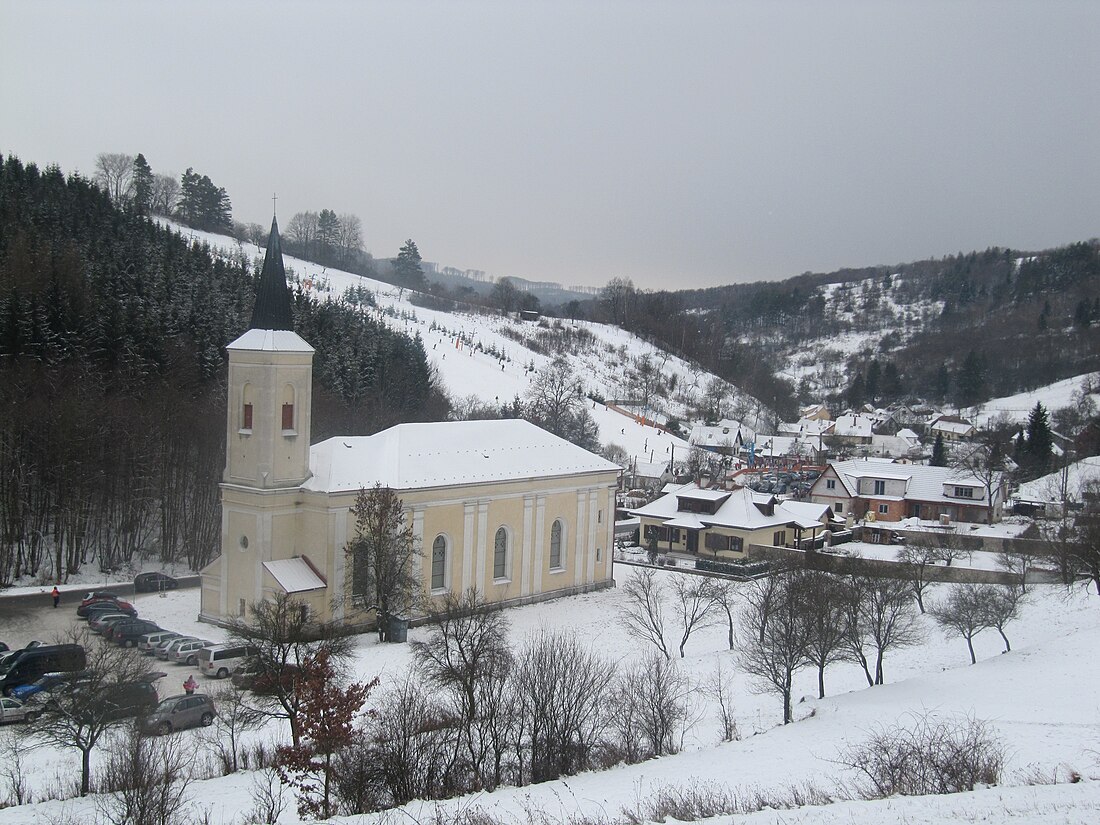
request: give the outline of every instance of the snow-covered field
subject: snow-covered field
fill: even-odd
[[[540,811],[563,819],[575,812],[613,817],[666,786],[708,785],[775,790],[810,782],[832,791],[852,779],[835,761],[841,747],[864,739],[875,727],[929,711],[942,716],[972,716],[989,722],[1009,752],[1001,787],[948,797],[894,799],[877,802],[840,802],[828,806],[713,820],[758,823],[915,823],[957,821],[1000,823],[1096,822],[1100,814],[1100,705],[1095,688],[1100,670],[1100,598],[1079,591],[1068,597],[1061,589],[1036,585],[1019,621],[1007,628],[1013,651],[1004,655],[996,632],[983,632],[975,640],[979,663],[970,667],[964,641],[947,637],[926,617],[926,641],[919,647],[889,655],[885,664],[886,685],[868,689],[861,671],[850,664],[833,666],[826,674],[827,699],[817,700],[814,673],[801,671],[795,684],[795,722],[784,728],[778,698],[756,693],[727,648],[724,624],[705,629],[690,638],[682,668],[700,685],[721,664],[734,691],[741,741],[720,744],[714,707],[701,689],[694,692],[697,720],[686,733],[682,753],[662,759],[439,804],[446,820],[453,812],[485,807],[511,822],[527,822],[526,811]],[[566,629],[581,633],[600,654],[626,665],[646,653],[616,619],[622,591],[615,589],[510,610],[511,634],[517,642],[542,627]],[[250,776],[246,774],[195,782],[187,792],[196,812],[207,812],[210,823],[240,823],[242,812],[251,809]],[[209,639],[220,632],[196,623],[198,592],[191,589],[166,596],[139,596],[139,610],[167,627],[199,631]],[[398,676],[411,664],[408,645],[380,645],[369,634],[358,638],[353,669],[358,678]],[[39,803],[0,811],[0,823],[54,823],[68,816],[90,823],[95,802],[91,799]],[[37,751],[25,757],[32,792],[73,776],[78,764],[75,753]],[[399,815],[348,818],[347,822],[426,821],[435,804],[412,803]],[[1031,786],[1035,776],[1068,777],[1072,770],[1084,777],[1080,785]],[[277,722],[255,735],[271,742],[288,738]],[[193,731],[181,735],[201,760],[204,747]],[[172,692],[186,670],[171,668],[168,687]],[[621,564],[615,570],[620,585],[635,569]],[[300,822],[290,804],[279,822]],[[0,732],[0,745],[15,733],[10,728]],[[931,599],[944,592],[939,585],[932,587]],[[428,632],[413,628],[413,639]],[[0,770],[0,796],[6,790]]]
[[[1026,423],[1029,414],[1037,403],[1042,403],[1048,412],[1072,406],[1084,394],[1089,396],[1096,405],[1100,406],[1100,373],[1093,372],[1056,382],[1030,391],[988,401],[973,410],[970,420],[978,427],[986,425],[994,418],[1004,418],[1015,423]]]

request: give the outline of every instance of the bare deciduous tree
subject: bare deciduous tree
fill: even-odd
[[[728,681],[729,676],[724,670],[720,661],[706,685],[705,692],[718,704],[720,723],[722,727],[722,735],[723,741],[734,741],[740,738],[739,731],[734,712],[733,699],[733,693]]]
[[[842,580],[830,574],[816,571],[808,571],[799,575],[799,591],[808,628],[808,636],[806,654],[808,662],[817,668],[819,699],[825,697],[824,676],[827,666],[846,657],[847,651],[845,641],[847,637],[845,601],[847,597],[847,588]]]
[[[673,580],[672,587],[678,614],[683,629],[679,649],[681,658],[685,658],[685,645],[694,631],[712,625],[715,619],[714,609],[716,605],[715,598],[709,585],[710,580],[706,578],[686,575],[676,575]]]
[[[308,607],[284,592],[250,607],[248,619],[235,619],[227,623],[231,638],[238,643],[256,648],[258,653],[250,659],[249,671],[253,686],[253,708],[265,717],[286,719],[290,725],[292,741],[296,746],[301,742],[300,721],[302,703],[295,686],[294,674],[299,672],[309,658],[322,649],[327,651],[330,660],[338,670],[351,653],[351,637],[346,629],[334,623],[322,623],[309,613]]]
[[[1010,643],[1004,631],[1005,626],[1019,617],[1019,607],[1026,597],[1023,591],[1011,586],[999,585],[985,585],[983,589],[983,609],[987,626],[997,630],[1005,644],[1005,652],[1011,652]]]
[[[85,629],[78,631],[73,631],[68,641],[84,645],[87,659],[84,678],[70,689],[51,696],[42,717],[29,734],[32,741],[50,746],[78,751],[81,755],[81,796],[87,795],[90,787],[90,754],[109,731],[129,724],[129,720],[120,716],[108,700],[115,684],[140,680],[148,673],[145,663],[126,650],[113,645],[105,639],[92,639]]]
[[[608,723],[603,694],[616,676],[614,665],[602,659],[575,636],[543,630],[527,640],[517,657],[516,687],[530,759],[529,772],[531,781],[540,782],[572,774],[590,766],[597,745]]]
[[[896,555],[900,576],[909,582],[921,613],[925,613],[924,594],[930,583],[929,572],[941,558],[937,547],[933,543],[935,538],[927,539],[923,537],[901,547]]]
[[[629,635],[642,641],[653,644],[666,659],[672,659],[665,640],[665,621],[664,617],[665,597],[664,588],[653,569],[635,569],[633,574],[622,588],[623,603],[620,609],[620,617]]]
[[[98,797],[96,807],[105,820],[113,825],[183,825],[186,821],[183,814],[186,791],[191,779],[189,768],[192,756],[177,737],[146,737],[137,728],[133,727],[112,742],[104,768],[103,790],[107,792]]]
[[[735,645],[735,610],[737,602],[738,587],[734,581],[727,579],[716,579],[710,579],[710,592],[716,607],[722,609],[727,619],[728,641],[729,650],[733,650]]]
[[[955,584],[950,589],[945,599],[933,607],[932,614],[935,619],[944,629],[946,633],[964,638],[967,644],[972,664],[977,663],[972,640],[979,632],[987,627],[987,614],[985,606],[985,595],[980,585],[972,584]]]
[[[475,590],[469,590],[461,600],[448,593],[441,610],[430,616],[431,632],[426,640],[412,642],[415,664],[427,682],[445,694],[459,732],[447,774],[464,769],[473,774],[477,788],[495,788],[502,780],[501,758],[508,733],[499,726],[505,683],[513,668],[514,658],[507,641],[508,619],[498,606],[484,602]]]
[[[128,200],[131,192],[133,171],[134,156],[121,153],[99,153],[96,158],[95,175],[95,180],[107,193],[114,204],[121,205]]]
[[[216,756],[225,775],[237,772],[239,768],[239,757],[241,749],[241,741],[244,734],[261,726],[265,717],[255,709],[247,692],[236,685],[231,684],[209,692],[216,705],[218,711],[211,727],[198,730],[197,736]]]
[[[883,664],[885,656],[889,651],[917,645],[924,638],[912,607],[911,587],[908,582],[895,579],[852,576],[849,580],[847,611],[848,615],[848,648],[862,665],[870,685],[884,684]],[[867,645],[873,646],[875,653],[875,673],[872,679],[864,650]]]
[[[806,665],[809,640],[809,627],[803,611],[797,586],[793,584],[794,575],[789,573],[774,577],[776,584],[770,588],[768,600],[752,599],[742,612],[743,620],[753,634],[741,650],[738,661],[741,668],[755,678],[757,688],[762,692],[774,692],[780,695],[783,705],[783,723],[792,721],[792,694],[793,674]]]
[[[152,212],[168,217],[174,216],[179,198],[181,189],[178,177],[173,175],[157,174],[154,177],[150,207]]]
[[[685,723],[689,717],[688,697],[692,689],[691,683],[673,661],[664,658],[656,651],[619,676],[611,701],[615,723],[624,757],[631,761],[675,753],[679,750]]]

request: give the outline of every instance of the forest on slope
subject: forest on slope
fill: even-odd
[[[88,563],[107,570],[129,563],[136,553],[155,553],[160,560],[198,569],[217,554],[220,524],[218,487],[225,456],[225,345],[246,329],[260,262],[218,254],[154,224],[134,209],[116,207],[106,193],[86,178],[0,156],[0,467],[0,584],[25,576],[62,581]],[[341,301],[320,302],[299,292],[294,295],[295,329],[314,345],[314,441],[336,434],[368,434],[402,421],[440,419],[447,414],[447,401],[434,384],[420,341],[392,331]]]

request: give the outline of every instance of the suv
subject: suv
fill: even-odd
[[[153,681],[166,675],[162,672],[152,672],[134,681],[122,682],[103,686],[96,695],[98,706],[102,707],[105,719],[118,719],[146,714],[158,705],[158,696]]]
[[[135,619],[127,621],[120,621],[111,625],[105,635],[109,640],[118,644],[123,647],[134,647],[138,644],[138,640],[145,634],[154,632],[160,629],[159,625],[151,621],[139,619]]]
[[[66,671],[77,671],[85,669],[87,665],[84,647],[76,644],[65,644],[61,645],[44,645],[18,651],[8,656],[0,665],[0,690],[6,695],[16,687],[34,682],[46,673]]]
[[[190,636],[182,636],[165,643],[161,643],[156,650],[156,655],[161,659],[169,661],[173,661],[173,654],[179,646],[188,642],[197,641],[196,637]]]
[[[248,658],[257,654],[258,649],[250,645],[215,645],[203,649],[199,655],[199,664],[201,672],[205,675],[220,678],[226,678],[247,662]]]
[[[155,592],[174,589],[178,588],[179,583],[176,579],[161,572],[146,572],[135,576],[134,585],[135,592]]]
[[[216,712],[213,700],[207,694],[188,694],[173,696],[161,701],[154,711],[142,720],[141,726],[146,732],[166,734],[176,730],[198,726],[209,726],[214,720]]]

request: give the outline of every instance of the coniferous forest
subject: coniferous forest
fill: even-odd
[[[114,569],[143,554],[198,570],[218,553],[220,522],[218,487],[225,455],[225,345],[246,329],[261,261],[224,257],[155,224],[132,208],[119,209],[91,180],[0,156],[0,584],[25,576],[62,581],[85,565]],[[314,347],[314,441],[336,434],[368,434],[402,421],[439,419],[446,414],[446,400],[434,384],[420,341],[391,331],[343,302],[319,302],[300,293],[294,296],[295,327]]]

